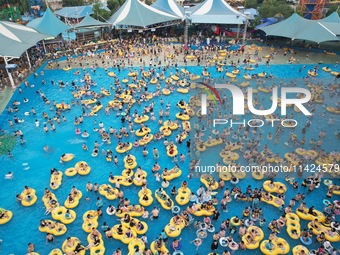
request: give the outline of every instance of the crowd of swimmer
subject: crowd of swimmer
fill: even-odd
[[[82,107],[82,116],[74,116],[75,132],[86,138],[92,130],[80,132],[78,125],[85,121],[87,116],[95,116],[103,106],[106,114],[114,110],[117,116],[127,126],[117,130],[112,127],[105,131],[104,124],[100,122],[93,132],[98,132],[102,140],[109,144],[113,138],[118,142],[118,149],[127,149],[131,144],[121,141],[136,131],[144,133],[147,127],[144,123],[146,116],[160,125],[167,123],[166,128],[152,135],[157,140],[163,139],[164,146],[169,146],[169,154],[174,157],[174,161],[178,161],[174,146],[183,143],[183,135],[188,133],[180,121],[167,119],[170,114],[171,105],[160,99],[160,104],[165,106],[166,110],[160,110],[155,117],[154,102],[150,99],[162,95],[162,87],[158,82],[155,86],[157,91],[149,92],[144,69],[140,73],[130,69],[135,75],[126,78],[127,82],[123,82],[116,78],[110,90],[101,87],[100,94],[91,89],[97,84],[90,77],[89,72],[84,75],[82,84],[50,81],[52,85],[56,85],[62,88],[71,87],[74,100],[70,103],[50,101],[40,89],[36,92],[55,114],[52,118],[45,112],[41,113],[46,122],[43,129],[44,132],[56,131],[56,124],[67,121],[63,113],[77,106]],[[153,243],[151,249],[146,248],[147,238],[143,233],[142,243],[132,250],[135,254],[170,254],[166,247],[167,239],[173,232],[180,233],[178,229],[193,224],[197,229],[197,236],[192,242],[198,248],[207,237],[207,232],[215,232],[211,241],[211,250],[213,255],[220,246],[227,247],[232,250],[243,250],[255,245],[259,248],[259,243],[263,238],[263,233],[260,227],[266,224],[260,205],[261,201],[271,201],[273,197],[262,189],[248,187],[245,193],[236,186],[236,182],[231,190],[225,188],[224,180],[218,180],[218,188],[224,191],[221,202],[216,198],[211,184],[199,188],[196,193],[190,191],[188,199],[192,204],[173,217],[171,227],[162,232],[158,240]],[[320,214],[312,207],[306,207],[303,194],[297,194],[286,208],[284,191],[279,194],[275,201],[284,216],[270,222],[268,226],[272,232],[264,246],[260,250],[273,254],[282,248],[286,249],[288,243],[282,241],[277,235],[285,224],[296,203],[301,202],[296,211],[311,217],[311,229],[302,230],[299,236],[307,244],[311,239],[313,228],[317,229],[321,228],[317,220],[312,217]],[[129,199],[125,197],[120,187],[121,183],[110,174],[109,179],[113,180],[115,188],[105,187],[104,191],[109,195],[115,194],[118,189],[119,206],[115,208],[111,205],[107,210],[107,214],[122,214],[122,224],[116,227],[102,226],[107,238],[123,236],[131,240],[135,240],[136,231],[142,232],[146,229],[142,222],[132,219],[130,211],[145,218],[149,217],[148,213],[143,206],[130,205]],[[262,138],[261,129],[254,128],[251,132],[255,139],[249,140],[249,130],[240,126],[234,135],[235,143],[230,143],[231,130],[225,129],[220,136],[216,134],[207,139],[223,140],[226,147],[236,145],[245,148],[244,152],[250,163],[261,164],[264,159],[273,156],[268,146],[264,146],[264,157],[259,157],[259,143]],[[336,216],[339,212],[339,202],[334,201],[326,205],[323,211],[326,215],[322,221],[325,226],[331,226],[326,233],[322,232],[315,237],[321,246],[319,250],[314,252],[321,254],[333,254],[333,247],[326,241],[326,237],[338,237],[339,225],[336,221]],[[253,204],[244,209],[242,218],[235,217],[224,220],[217,232],[213,222],[223,216],[216,207],[220,203],[222,211],[227,211],[227,206],[234,196],[236,200],[249,201]],[[68,254],[78,254],[84,250],[103,246],[103,240],[99,231],[95,227],[90,229],[89,245],[84,247],[74,239],[66,239],[65,248]],[[174,204],[171,198],[179,194],[179,189],[186,190],[190,187],[187,182],[183,181],[180,188],[172,188],[170,197],[163,189],[159,189],[154,196],[161,198],[163,208],[174,208]],[[51,191],[45,189],[45,196],[47,207],[46,213],[59,214],[53,210],[59,206],[58,201]],[[321,183],[321,175],[315,175],[304,180],[303,185],[308,187],[310,193]],[[321,131],[312,148],[318,151],[319,157],[329,157],[321,148],[322,138],[326,135],[326,131]],[[98,209],[84,216],[94,225],[93,219],[102,216],[102,202],[100,197],[97,202]],[[34,197],[31,188],[25,187],[23,195],[17,195],[18,201],[31,202]],[[180,131],[175,140],[168,141],[165,134],[172,126],[178,126]],[[142,185],[143,200],[149,200],[147,182],[146,178],[139,178]],[[67,202],[72,203],[79,198],[80,191],[73,187]],[[166,69],[150,68],[150,76],[163,77]],[[98,101],[103,97],[115,93],[114,99],[105,107]],[[60,231],[58,224],[42,221],[39,227],[56,228]],[[160,167],[156,162],[151,171],[160,182]],[[190,74],[184,74],[175,67],[173,74],[184,79],[190,79]],[[114,163],[118,164],[118,158],[113,156],[111,151],[102,151],[106,156],[107,160],[113,159]],[[181,239],[175,239],[172,243],[172,248],[176,251],[182,247]],[[167,82],[164,88],[174,92],[179,84]],[[66,220],[75,220],[72,211],[65,209],[64,215]],[[86,187],[88,192],[99,190],[99,185],[88,183]],[[95,141],[92,152],[92,156],[96,156],[100,153],[99,144]],[[160,211],[155,207],[151,212],[152,219],[157,219]],[[195,125],[195,129],[198,135],[206,130],[203,126]],[[291,134],[291,141],[296,145],[303,142],[297,140],[297,135]],[[135,102],[142,108],[141,112],[131,110]],[[9,124],[13,127],[21,121],[14,115],[14,124],[10,119]],[[278,140],[282,129],[278,127],[275,134],[275,140]],[[159,156],[159,151],[155,148],[152,152],[156,161]],[[142,142],[150,141],[151,134],[146,133]],[[162,181],[162,187],[167,187],[169,181],[165,177]],[[125,161],[129,163],[135,160],[127,154]],[[311,125],[309,121],[302,131],[303,135]],[[193,216],[205,216],[203,221],[195,220]],[[34,107],[27,115],[37,116]],[[186,146],[195,152],[191,143],[188,139]],[[15,132],[23,140],[24,134],[19,130]],[[187,107],[181,112],[185,115],[190,115]],[[301,164],[307,163],[310,158],[303,157]],[[57,170],[53,169],[50,175],[60,175]],[[141,146],[140,141],[136,140],[132,146]],[[143,148],[143,156],[148,154],[147,148]],[[49,233],[48,240],[53,240],[53,234]],[[200,123],[204,123],[204,118],[198,116]],[[183,162],[186,157],[182,154],[179,158]],[[207,120],[204,126],[209,127],[211,123]],[[138,126],[134,124],[134,120],[141,121]],[[328,192],[327,196],[331,199],[333,192]],[[122,251],[118,250],[113,254],[120,255]],[[297,230],[292,232],[292,236],[297,236]],[[40,126],[38,116],[35,125]],[[87,151],[87,144],[83,144],[83,149]],[[275,183],[272,182],[267,185],[272,188]],[[230,254],[227,248],[222,254]],[[197,110],[192,105],[191,113]],[[296,254],[304,255],[304,251],[300,251]],[[28,251],[33,252],[31,243]],[[194,144],[199,144],[203,141],[197,140]],[[80,75],[80,71],[76,71],[74,75]],[[62,162],[67,155],[62,155]],[[271,140],[272,136],[268,135],[267,139]],[[267,176],[273,180],[275,176]],[[128,178],[123,181],[132,182]],[[20,107],[15,102],[13,106]],[[144,245],[144,250],[138,250]],[[238,231],[240,238],[235,235]],[[31,86],[26,82],[24,86]],[[85,99],[86,95],[92,99]],[[294,182],[296,188],[299,184]],[[146,104],[143,109],[142,104]]]

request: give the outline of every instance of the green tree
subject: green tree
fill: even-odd
[[[61,1],[63,2],[63,7],[72,6],[81,6],[85,3],[84,2],[83,0],[65,0]]]
[[[263,2],[259,8],[258,10],[261,17],[265,17],[282,16],[285,18],[287,18],[293,14],[294,12],[293,8],[283,0],[268,0],[264,2]]]
[[[125,2],[125,0],[107,0],[107,6],[111,11],[113,13],[118,10],[118,8],[122,6]]]
[[[258,6],[258,1],[256,0],[247,0],[245,3],[245,7],[248,8],[257,8]]]
[[[19,7],[23,14],[24,13],[29,11],[29,7],[28,0],[20,0],[19,3]]]
[[[101,4],[99,3],[93,5],[93,18],[98,19],[96,20],[102,21],[104,22],[110,18],[111,14],[111,12],[104,9],[101,9]]]
[[[326,14],[326,17],[330,15],[334,12],[337,11],[339,14],[340,16],[340,8],[337,8],[340,6],[336,5],[332,5],[328,10]]]

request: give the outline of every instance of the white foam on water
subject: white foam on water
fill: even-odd
[[[78,144],[83,143],[86,141],[82,139],[69,139],[67,142],[71,144]]]

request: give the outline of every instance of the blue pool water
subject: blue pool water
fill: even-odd
[[[0,225],[0,238],[2,242],[0,254],[25,254],[29,242],[36,244],[36,250],[43,255],[47,254],[54,248],[60,248],[64,240],[69,236],[76,236],[87,246],[86,238],[88,234],[82,230],[82,216],[87,210],[96,209],[95,200],[98,195],[86,192],[85,186],[88,181],[101,184],[108,183],[109,172],[119,175],[124,168],[123,163],[123,154],[117,154],[119,158],[119,165],[115,166],[112,162],[106,162],[104,154],[94,158],[90,155],[93,148],[94,141],[100,141],[99,134],[92,132],[89,138],[83,138],[75,133],[74,117],[82,115],[80,107],[74,107],[69,111],[63,113],[67,119],[67,123],[56,124],[57,132],[49,131],[46,135],[42,128],[44,119],[41,113],[45,111],[52,117],[53,113],[36,92],[38,88],[52,101],[70,103],[73,98],[68,87],[60,90],[58,85],[52,86],[49,80],[70,82],[81,77],[73,75],[73,71],[66,72],[61,70],[44,70],[45,75],[36,78],[32,76],[28,78],[29,84],[35,84],[34,88],[21,86],[23,90],[23,94],[15,93],[10,103],[16,100],[21,102],[20,111],[16,113],[19,118],[24,118],[25,122],[10,129],[7,120],[12,118],[14,114],[8,114],[5,109],[0,119],[0,127],[11,134],[18,129],[22,130],[27,143],[23,145],[17,144],[11,153],[15,156],[11,159],[6,156],[0,157],[1,173],[14,172],[14,180],[8,180],[0,179],[1,190],[0,197],[0,206],[14,213],[13,219],[5,225]],[[54,167],[63,171],[81,160],[86,161],[92,169],[88,176],[63,177],[62,186],[54,192],[58,199],[59,203],[63,204],[69,192],[74,185],[83,192],[83,197],[78,207],[74,208],[78,216],[75,222],[67,226],[68,230],[66,234],[55,238],[55,242],[51,244],[45,244],[45,234],[38,231],[39,221],[43,219],[51,219],[51,216],[44,216],[45,209],[41,200],[45,188],[49,187],[50,169]],[[328,134],[324,141],[323,147],[329,152],[339,148],[338,142],[333,134],[340,123],[336,116],[328,112],[321,116],[326,111],[319,105],[316,110],[317,116],[313,117],[311,130],[307,136],[308,142],[311,136],[316,137],[320,129],[326,129]],[[152,148],[157,147],[160,153],[159,163],[162,168],[171,168],[175,165],[166,154],[166,150],[161,142],[153,141],[146,146],[150,154],[146,157],[142,157],[142,147],[134,148],[129,152],[137,157],[138,164],[149,173],[148,178],[149,187],[153,190],[161,186],[155,180],[151,173],[151,168],[154,163],[152,155]],[[314,66],[309,66],[300,73],[298,72],[302,65],[273,65],[269,68],[260,65],[256,70],[248,73],[272,72],[276,77],[288,83],[293,79],[308,75],[306,71]],[[84,123],[79,126],[82,131],[86,130],[91,131],[102,121],[107,129],[112,126],[118,129],[122,124],[113,111],[108,117],[102,108],[97,117],[86,117]],[[189,95],[175,93],[170,96],[162,96],[154,99],[156,118],[160,108],[165,109],[167,102],[171,103],[170,119],[174,119],[179,109],[175,104],[181,99],[189,100]],[[153,221],[142,219],[149,224],[148,238],[150,243],[158,236],[171,217],[171,212],[162,209],[159,219]],[[22,192],[24,184],[36,189],[39,202],[30,207],[24,207],[16,202],[15,195]],[[190,158],[184,143],[179,149],[179,153],[187,154],[186,161],[178,163],[183,172],[182,176],[171,181],[171,185],[167,190],[169,194],[173,186],[179,187],[183,180],[187,180]],[[190,226],[182,229],[183,246],[181,250],[186,254],[193,254],[195,246],[189,243],[196,237],[194,227]],[[221,220],[237,215],[241,218],[243,209],[251,204],[247,202],[233,202],[229,206],[229,211],[221,214],[220,219],[215,226],[219,226]],[[325,196],[326,186],[323,185],[311,195],[306,197],[307,206],[314,204],[319,211],[323,209],[322,200]],[[93,79],[97,81],[98,85],[94,90],[99,92],[101,87],[108,88],[113,81],[101,68],[94,73],[90,73]],[[283,144],[290,132],[285,130],[278,144],[268,143],[274,152],[279,152],[282,156],[285,152],[295,150],[292,146],[284,147]],[[208,149],[201,157],[204,164],[215,164],[218,160],[217,155],[223,146]],[[115,249],[120,247],[124,254],[128,254],[126,245],[114,239],[105,239],[106,254],[112,254]],[[121,188],[132,204],[139,202],[136,194],[141,188],[133,186]],[[282,214],[272,205],[263,204],[263,210],[268,222]],[[260,188],[263,182],[252,179],[244,179],[238,184],[245,191],[247,185]],[[99,220],[99,227],[105,222],[110,226],[117,224],[117,216],[108,216],[105,212]],[[199,254],[209,254],[212,240],[211,233],[197,252]],[[77,157],[69,162],[61,164],[58,159],[64,153],[74,153]],[[330,74],[320,70],[318,77],[326,84],[335,80]],[[294,190],[288,185],[286,205],[296,192],[307,192],[304,188]],[[291,248],[301,242],[290,239],[284,228],[279,235],[289,241]],[[199,179],[194,178],[189,181],[189,186],[192,191],[196,191],[201,184]],[[100,149],[111,149],[115,154],[116,140],[112,139],[112,145],[103,144]],[[148,121],[147,124],[154,133],[160,128],[157,122]],[[30,110],[33,104],[38,116],[24,116],[25,112]],[[186,67],[190,72],[201,73],[203,67]],[[221,77],[212,66],[209,70],[213,78]],[[296,119],[304,124],[307,119],[298,114],[294,114]],[[109,201],[104,199],[104,209],[110,204],[117,205],[117,201]],[[242,251],[242,254],[262,254],[258,249],[254,251]],[[119,74],[120,79],[127,77],[128,70],[122,70]],[[332,115],[335,120],[335,124],[330,126],[326,123]],[[87,143],[90,151],[83,151],[81,146],[83,142]],[[326,97],[325,102],[334,105],[336,100]],[[147,208],[150,212],[153,206],[161,207],[155,198],[154,204]],[[269,131],[269,127],[263,127],[263,134],[264,139]],[[43,145],[47,145],[51,148],[48,153],[43,152]],[[106,105],[110,98],[106,97],[100,100],[102,104]],[[136,103],[131,110],[137,109],[141,113],[143,106],[139,107]],[[36,118],[40,121],[40,127],[36,128],[34,124]],[[235,241],[240,242],[239,234],[234,234]],[[155,91],[155,85],[149,85],[149,91]],[[267,227],[264,227],[265,239],[268,239]],[[127,139],[132,142],[137,139],[132,135]],[[172,133],[171,139],[175,139],[178,131]],[[302,228],[306,228],[307,222],[302,220]],[[30,100],[28,104],[23,103],[24,97]],[[160,98],[164,98],[164,105],[160,106]],[[47,85],[42,85],[42,79],[46,80]],[[222,191],[216,197],[222,199]],[[310,149],[310,145],[306,142],[305,148]],[[90,201],[84,201],[86,196],[90,197]],[[166,70],[166,76],[170,74],[170,70]],[[232,188],[231,184],[227,183],[226,187]],[[169,242],[167,247],[172,252]],[[195,123],[195,118],[190,122]],[[96,126],[93,121],[98,121]],[[313,245],[308,248],[318,247]],[[219,254],[223,251],[220,247]]]

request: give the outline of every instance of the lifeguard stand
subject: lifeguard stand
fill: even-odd
[[[298,10],[303,13],[303,17],[307,19],[316,20],[321,19],[323,14],[324,7],[326,2],[326,0],[300,0],[298,7]]]

